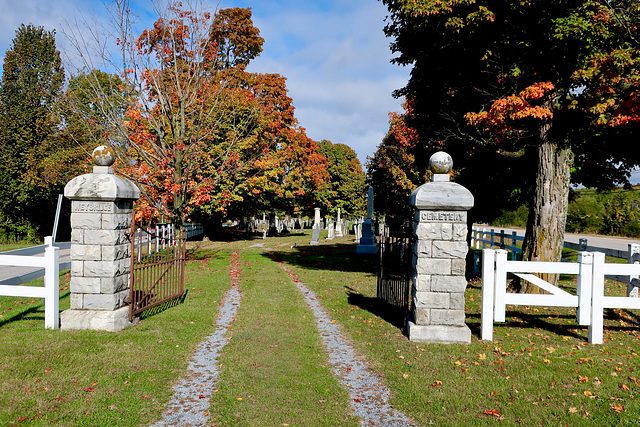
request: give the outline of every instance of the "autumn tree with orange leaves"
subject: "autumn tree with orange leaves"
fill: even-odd
[[[414,67],[406,87],[396,93],[411,99],[413,110],[405,120],[418,133],[421,146],[444,148],[452,154],[459,174],[457,180],[475,190],[486,184],[482,177],[495,175],[495,171],[517,167],[522,174],[518,180],[529,202],[530,212],[523,252],[524,260],[559,261],[563,243],[569,188],[573,170],[573,182],[595,187],[627,182],[631,168],[640,162],[628,149],[640,121],[638,102],[640,83],[639,7],[637,2],[625,0],[501,1],[485,0],[382,0],[391,13],[385,33],[394,39],[391,47],[398,55],[393,62]],[[504,178],[497,188],[505,188],[505,183],[518,188]]]
[[[262,51],[263,39],[251,21],[251,10],[238,8],[220,10],[213,14],[204,10],[201,4],[175,2],[165,10],[157,10],[159,17],[152,28],[135,37],[127,0],[116,0],[111,11],[119,36],[116,41],[120,51],[118,56],[87,54],[85,44],[77,44],[81,59],[103,58],[103,69],[117,70],[122,82],[119,87],[122,97],[116,100],[119,106],[126,102],[126,112],[109,108],[114,99],[105,96],[104,89],[96,83],[92,87],[105,127],[104,138],[115,148],[118,155],[117,171],[138,183],[143,195],[136,208],[138,218],[151,218],[161,213],[180,227],[192,211],[212,215],[227,211],[232,205],[268,192],[281,199],[294,199],[305,194],[324,179],[321,166],[323,158],[317,155],[313,141],[308,139],[294,117],[292,103],[287,94],[284,78],[278,75],[246,72],[246,65]]]

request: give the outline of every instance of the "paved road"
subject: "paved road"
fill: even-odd
[[[0,285],[18,285],[27,282],[36,278],[44,276],[44,268],[38,268],[14,266],[8,266],[0,265]],[[61,242],[53,245],[60,248],[59,252],[60,264],[60,270],[70,269],[70,242]],[[0,255],[42,256],[44,255],[44,245],[41,245],[33,247],[4,252],[0,253]]]
[[[576,234],[567,233],[565,236],[565,241],[578,244],[580,238],[586,238],[589,247],[596,247],[614,249],[627,252],[629,243],[640,243],[640,238],[611,237],[609,236],[596,236]],[[505,230],[505,233],[510,234],[514,231],[516,231],[518,236],[524,236],[525,229],[501,227],[492,227],[484,225],[474,225],[474,229],[480,229],[485,228],[488,232],[493,228],[498,234],[501,230]]]

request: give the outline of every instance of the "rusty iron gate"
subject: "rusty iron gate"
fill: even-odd
[[[176,236],[171,226],[165,224],[145,229],[141,227],[137,227],[134,221],[132,226],[130,292],[128,300],[130,306],[129,317],[131,321],[139,314],[144,311],[181,297],[184,293],[185,243],[186,239],[182,236]]]
[[[410,232],[404,230],[396,233],[390,231],[386,227],[380,237],[379,247],[380,261],[378,270],[377,285],[377,298],[382,301],[402,311],[404,317],[409,310],[410,298],[410,282],[412,267],[412,237]]]

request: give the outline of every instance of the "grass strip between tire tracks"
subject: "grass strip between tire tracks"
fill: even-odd
[[[351,416],[347,391],[341,387],[328,366],[328,359],[319,337],[313,316],[293,282],[263,250],[255,248],[241,252],[241,287],[243,296],[236,320],[228,332],[230,340],[222,351],[221,360],[222,369],[212,401],[211,410],[212,422],[217,425],[294,426],[357,425],[357,419]]]

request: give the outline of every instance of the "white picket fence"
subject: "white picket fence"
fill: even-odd
[[[605,263],[605,254],[600,252],[578,252],[578,263],[566,262],[532,262],[507,260],[507,250],[483,249],[481,335],[483,340],[493,340],[493,322],[505,322],[506,305],[577,307],[577,323],[589,327],[589,343],[602,345],[603,339],[604,308],[640,309],[640,298],[630,296],[624,297],[605,296],[604,276],[619,275],[634,277],[640,276],[640,263],[622,264]],[[535,273],[551,273],[577,275],[577,293],[573,295],[533,275]],[[549,294],[527,294],[507,293],[507,273],[511,273],[549,292]],[[638,278],[629,281],[633,287],[638,287]],[[634,295],[631,290],[627,295]]]
[[[0,295],[13,297],[44,298],[45,302],[45,328],[54,329],[59,328],[59,273],[60,269],[59,256],[59,248],[53,245],[53,237],[49,236],[45,238],[45,249],[44,256],[0,255],[0,265],[5,266],[18,266],[44,268],[45,270],[43,287],[39,287],[15,285],[0,285]]]
[[[136,229],[134,239],[137,256],[137,260],[141,262],[142,253],[141,248],[146,245],[147,249],[147,255],[153,252],[157,252],[175,244],[175,228],[173,224],[157,224],[153,227],[149,227],[144,232],[141,228]],[[185,234],[185,240],[204,233],[202,225],[194,223],[188,223],[183,226],[183,230]]]

